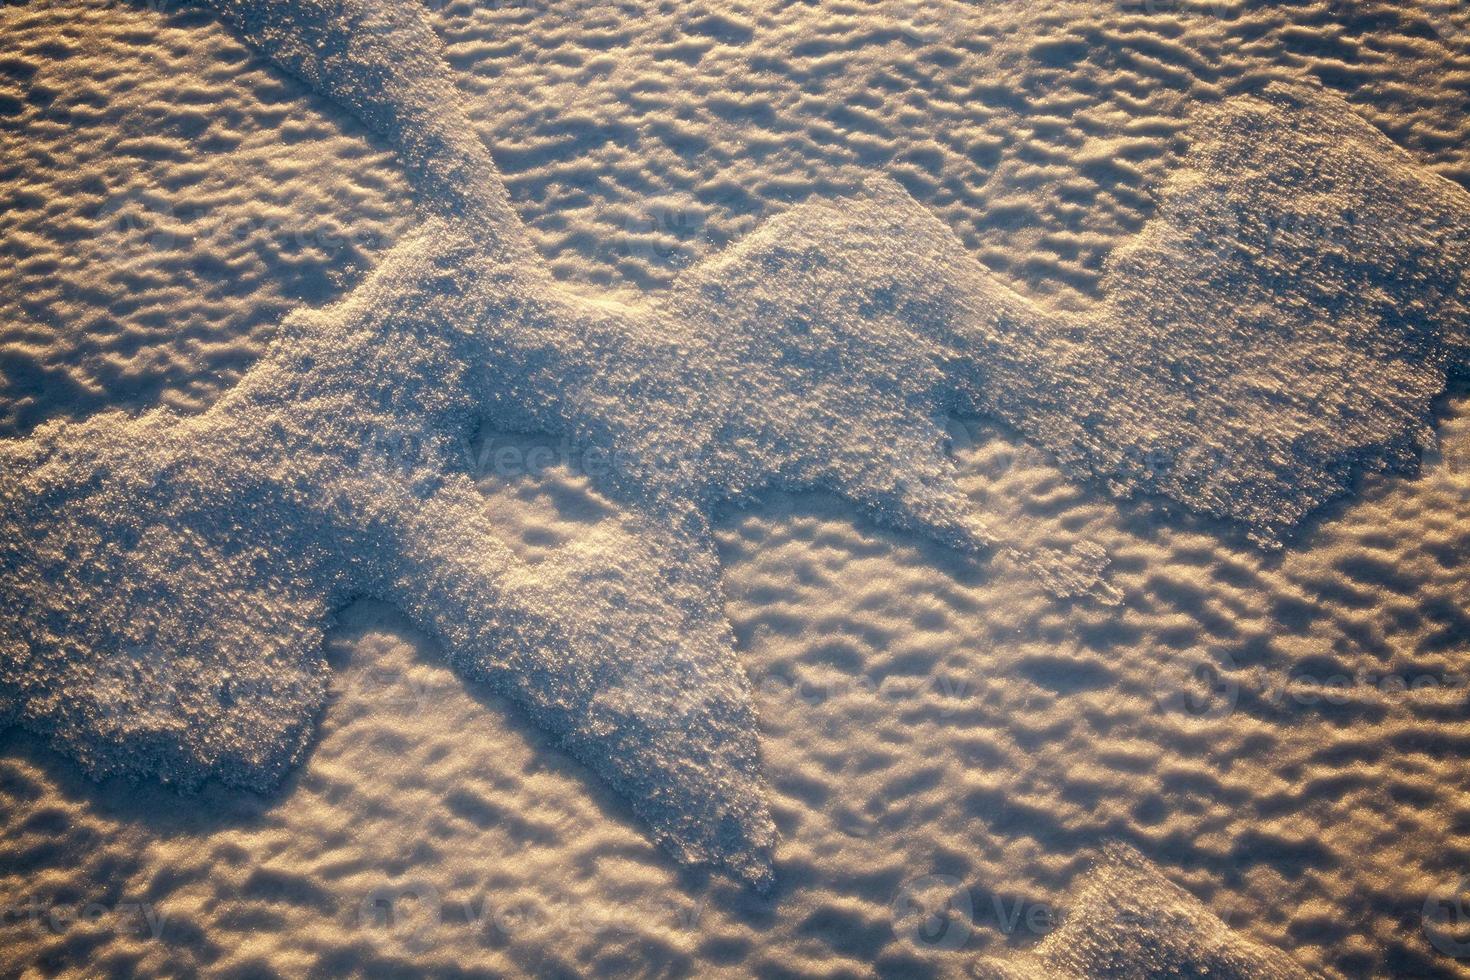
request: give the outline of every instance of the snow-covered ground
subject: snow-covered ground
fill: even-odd
[[[90,651],[54,645],[17,686],[17,659],[57,607],[77,623],[119,599],[110,565],[39,583],[7,571],[7,704],[46,736],[9,728],[0,760],[0,970],[10,972],[439,973],[1025,975],[1292,975],[1470,975],[1465,729],[1470,688],[1470,397],[1451,379],[1426,431],[1417,412],[1464,356],[1463,228],[1470,23],[1457,2],[659,5],[434,1],[427,5],[454,82],[500,176],[488,191],[393,138],[351,91],[286,76],[210,12],[186,5],[34,0],[0,7],[0,435],[25,440],[46,422],[169,405],[237,453],[257,450],[222,398],[266,353],[286,312],[339,300],[435,226],[422,213],[496,215],[499,178],[556,284],[535,289],[600,324],[687,319],[719,339],[657,369],[710,466],[695,473],[657,454],[673,418],[596,393],[619,378],[579,379],[576,398],[520,363],[495,405],[531,396],[539,420],[603,419],[564,438],[479,431],[466,460],[500,544],[530,581],[559,582],[600,555],[634,555],[666,497],[710,512],[727,618],[750,691],[776,848],[770,894],[677,862],[653,837],[698,858],[732,855],[678,827],[700,786],[730,791],[717,771],[649,805],[638,759],[558,746],[545,704],[492,670],[471,681],[442,664],[464,644],[421,571],[402,578],[398,606],[351,604],[327,635],[326,704],[281,788],[261,795],[211,780],[196,794],[116,778],[94,783],[70,757],[119,770],[104,741],[144,729],[152,757],[237,767],[279,719],[231,728],[233,698],[190,721],[173,700],[108,699],[139,675],[78,672]],[[761,309],[839,295],[873,264],[906,254],[894,288],[935,302],[899,308],[897,322],[954,327],[998,295],[1014,337],[968,367],[939,372],[990,418],[948,421],[957,488],[948,492],[880,397],[915,408],[945,389],[914,369],[952,355],[856,330],[837,371],[821,368],[822,337],[762,336]],[[274,607],[209,615],[208,594],[177,601],[163,590],[158,618],[215,644],[273,636]],[[1047,556],[1107,554],[1105,594],[1059,599]],[[118,423],[100,453],[177,473],[169,439]],[[950,496],[981,518],[997,559],[969,557],[945,531]],[[649,369],[580,327],[551,340],[558,379],[588,351]],[[547,613],[580,624],[585,650],[620,649],[600,599]],[[750,443],[783,484],[822,483],[834,496],[773,490],[723,505],[761,482],[736,464]],[[921,488],[882,487],[856,467],[883,447],[902,452]],[[1351,489],[1273,553],[1246,540],[1271,537],[1344,485]],[[690,608],[722,598],[679,563],[661,569]],[[609,485],[587,448],[605,433],[633,475]],[[1363,475],[1338,465],[1422,455],[1421,474]],[[802,405],[843,406],[784,432],[780,384]],[[643,657],[621,696],[680,685]],[[802,269],[794,240],[820,256],[851,245],[836,274]],[[765,344],[790,342],[797,371],[755,363]],[[102,529],[119,517],[100,496],[75,512]],[[1296,111],[1260,109],[1267,91],[1298,93]],[[613,708],[612,724],[662,709],[634,703]],[[1311,261],[1315,278],[1262,297]],[[1131,489],[1155,490],[1177,502],[1118,500]],[[662,729],[649,761],[680,757]],[[733,281],[746,305],[713,293]]]

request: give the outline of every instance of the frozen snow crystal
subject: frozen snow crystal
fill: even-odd
[[[530,246],[489,158],[468,127],[434,36],[414,4],[365,0],[210,0],[250,41],[364,120],[397,147],[420,195],[425,221],[341,304],[288,316],[271,350],[233,391],[199,417],[159,411],[47,424],[27,440],[0,444],[0,712],[50,737],[93,770],[268,787],[302,756],[325,691],[321,636],[331,610],[360,595],[395,602],[436,639],[460,672],[493,683],[625,795],[659,840],[683,861],[711,863],[765,887],[773,842],[748,686],[724,618],[709,516],[714,505],[774,487],[832,490],[882,521],[967,549],[995,549],[1064,595],[1103,592],[1101,551],[1019,552],[997,541],[957,488],[943,423],[953,412],[995,415],[1115,493],[1152,492],[1239,522],[1267,544],[1367,468],[1410,464],[1447,370],[1465,351],[1464,194],[1429,174],[1325,95],[1274,90],[1212,109],[1149,227],[1113,262],[1109,299],[1088,317],[1054,313],[1004,287],[932,216],[893,183],[875,178],[858,200],[803,204],[682,278],[668,294],[633,305],[590,300],[559,288]],[[532,571],[497,537],[457,448],[482,424],[553,434],[616,460],[600,485],[643,531],[633,549],[581,541]],[[386,465],[365,446],[400,446]]]
[[[1303,980],[1310,975],[1287,956],[1231,930],[1192,895],[1165,879],[1142,855],[1123,845],[1110,845],[1070,898],[1061,925],[1033,950],[1009,960],[981,964],[976,975],[997,980],[1083,980],[1151,980],[1162,977],[1225,980]]]

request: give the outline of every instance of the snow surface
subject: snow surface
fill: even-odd
[[[270,786],[303,754],[328,681],[320,651],[326,615],[352,597],[377,596],[401,606],[466,676],[486,679],[614,785],[674,852],[768,885],[773,832],[761,782],[749,685],[734,657],[709,519],[715,506],[774,488],[832,490],[882,522],[964,548],[996,547],[1065,595],[1088,591],[1101,562],[1096,547],[1017,546],[974,514],[945,453],[951,412],[993,415],[1113,493],[1159,492],[1205,514],[1235,519],[1267,545],[1375,466],[1411,467],[1426,436],[1430,404],[1464,349],[1463,192],[1424,171],[1331,96],[1271,86],[1204,113],[1154,219],[1110,261],[1099,304],[1083,313],[1048,309],[1009,290],[902,188],[874,178],[856,196],[798,206],[679,278],[670,294],[641,302],[590,300],[559,286],[535,257],[478,140],[466,139],[432,35],[403,11],[344,5],[355,31],[345,34],[313,4],[223,8],[251,40],[397,145],[428,216],[341,305],[289,316],[270,354],[210,410],[51,423],[5,448],[4,517],[26,534],[5,544],[4,687],[15,715],[97,770]],[[565,435],[611,462],[594,480],[633,527],[613,542],[579,541],[532,569],[491,525],[460,453],[479,426]]]

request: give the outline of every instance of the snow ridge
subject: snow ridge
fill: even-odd
[[[0,443],[0,626],[0,713],[46,734],[94,771],[268,787],[303,756],[326,689],[320,639],[331,611],[367,595],[400,605],[465,674],[493,683],[620,791],[679,860],[721,866],[758,887],[770,886],[773,840],[748,689],[725,618],[708,514],[716,504],[774,487],[830,489],[881,521],[969,550],[992,549],[1032,570],[1059,595],[1108,594],[1101,551],[1024,552],[1008,547],[968,508],[946,453],[944,421],[952,412],[995,415],[1116,494],[1157,493],[1240,524],[1267,546],[1367,469],[1412,465],[1447,370],[1464,360],[1466,314],[1464,193],[1426,172],[1325,94],[1274,89],[1209,110],[1152,223],[1112,263],[1108,300],[1085,317],[1053,312],[1005,288],[930,214],[892,182],[876,178],[858,199],[798,206],[709,263],[688,271],[668,294],[630,306],[594,301],[561,289],[532,250],[485,150],[471,135],[434,36],[415,5],[359,0],[210,0],[256,46],[358,115],[397,147],[420,193],[425,223],[341,304],[288,316],[270,353],[208,413],[183,419],[165,410],[45,425],[26,441]],[[481,424],[566,437],[615,461],[599,484],[644,531],[633,549],[578,542],[553,568],[528,569],[496,535],[456,448]],[[366,444],[399,446],[387,466]]]

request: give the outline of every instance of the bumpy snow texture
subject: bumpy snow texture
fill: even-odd
[[[390,0],[210,0],[249,42],[358,116],[397,148],[418,189],[425,221],[340,305],[288,316],[271,351],[234,391],[201,416],[111,414],[41,427],[29,439],[0,445],[0,716],[42,732],[94,771],[268,787],[303,756],[325,689],[321,636],[333,608],[373,595],[403,607],[465,675],[492,682],[619,790],[678,859],[720,866],[760,887],[770,884],[772,838],[747,681],[734,655],[708,522],[713,505],[773,486],[835,491],[881,522],[1024,564],[1060,595],[1105,591],[1101,552],[1020,553],[997,543],[955,486],[942,425],[952,412],[996,416],[1114,494],[1154,493],[1241,525],[1267,546],[1366,469],[1412,465],[1448,369],[1463,361],[1467,322],[1465,194],[1425,171],[1327,95],[1273,89],[1207,110],[1151,224],[1113,262],[1107,299],[1088,317],[1053,313],[1005,288],[932,216],[893,183],[875,178],[861,199],[801,205],[682,279],[668,295],[633,306],[586,300],[559,288],[528,242],[490,158],[463,115],[437,39],[415,4]],[[486,419],[492,427],[563,435],[614,460],[600,486],[647,530],[635,552],[580,541],[553,567],[528,568],[496,537],[456,448]]]

